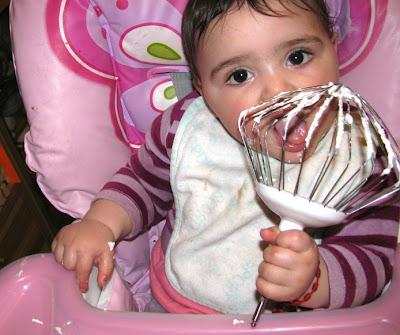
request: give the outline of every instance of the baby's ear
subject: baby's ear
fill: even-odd
[[[199,78],[193,78],[192,80],[192,84],[193,86],[200,95],[202,95],[202,87],[201,82]]]

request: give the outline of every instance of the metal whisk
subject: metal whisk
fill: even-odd
[[[241,113],[238,123],[245,148],[251,165],[258,194],[268,207],[281,217],[280,230],[299,229],[306,227],[324,227],[337,224],[343,221],[346,216],[353,214],[369,206],[381,204],[390,200],[396,200],[400,189],[399,171],[400,167],[400,152],[398,146],[383,122],[369,104],[360,96],[344,85],[338,84],[329,84],[283,93],[264,103],[246,110]],[[265,304],[266,299],[262,298],[253,317],[252,327],[255,326]]]

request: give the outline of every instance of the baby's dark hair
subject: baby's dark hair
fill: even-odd
[[[215,18],[222,19],[233,7],[240,8],[246,5],[258,12],[270,16],[284,16],[284,14],[273,9],[271,2],[278,2],[289,11],[288,3],[293,4],[303,9],[313,12],[320,20],[323,27],[330,36],[332,35],[332,27],[331,20],[325,0],[234,0],[189,0],[183,15],[182,26],[182,36],[184,53],[194,80],[200,79],[196,66],[196,57],[198,44],[204,36],[211,23]]]

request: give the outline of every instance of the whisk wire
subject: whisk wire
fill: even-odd
[[[329,207],[331,200],[335,198],[340,192],[347,183],[340,184],[340,182],[344,176],[345,176],[349,169],[352,156],[352,143],[351,136],[350,132],[347,132],[347,142],[348,144],[347,149],[347,153],[346,157],[348,158],[341,172],[326,195],[322,202],[324,206]],[[332,136],[335,143],[333,156],[332,157],[331,163],[333,162],[335,157],[337,157],[340,149],[340,144],[343,138],[344,134],[344,124],[339,118],[338,127],[334,130],[337,132],[337,136]],[[340,190],[334,191],[339,187]],[[339,144],[337,145],[336,140]],[[332,193],[334,193],[332,197]],[[335,206],[330,206],[333,207]]]
[[[342,197],[342,198],[337,204],[330,206],[337,210],[341,210],[345,207],[351,202],[361,189],[364,184],[365,184],[370,177],[371,171],[367,172],[364,171],[364,167],[367,165],[368,161],[362,163],[364,164],[346,180],[344,181],[342,185],[337,191],[327,202],[328,203],[332,201],[344,188],[349,188]],[[352,188],[350,188],[357,178],[357,174],[364,177]],[[370,160],[372,166],[374,162]]]
[[[312,186],[310,194],[308,198],[310,201],[314,200],[314,196],[322,181],[324,179],[327,172],[333,161],[335,156],[336,146],[336,136],[333,135],[329,151],[327,158],[324,162],[316,180],[313,187]],[[327,193],[331,193],[332,189]],[[336,128],[335,131],[334,135],[335,135],[336,132]],[[344,170],[342,174],[345,172]]]
[[[294,195],[296,196],[298,194],[300,185],[300,178],[302,174],[303,170],[303,168],[304,164],[303,164],[305,157],[305,152],[304,150],[300,159],[300,164],[298,176],[296,180],[295,185],[293,192]]]
[[[300,161],[300,166],[299,171],[295,185],[294,191],[294,195],[298,195],[300,181],[303,171],[303,164],[308,153],[311,148],[312,141],[312,137],[318,126],[321,119],[327,111],[328,107],[331,103],[333,97],[329,96],[324,101],[319,107],[313,120],[310,126],[310,129],[305,140],[305,147],[302,154]],[[314,186],[315,187],[311,187],[311,192],[307,199],[311,200],[315,192],[317,187],[325,174],[324,167],[326,167],[327,159],[323,164]],[[322,92],[319,94],[317,94],[313,97],[314,99],[309,99],[309,104],[306,103],[305,106],[309,107],[313,105],[318,104],[320,99],[322,95],[326,95],[326,92]]]
[[[270,157],[266,138],[267,139],[269,135],[269,127],[265,128],[262,134],[259,134],[259,138],[261,139],[260,143],[261,149],[259,153],[262,159],[261,158],[263,165],[263,173],[265,177],[266,185],[273,186],[273,181],[270,162],[269,157]],[[259,127],[260,132],[262,129],[262,127]]]
[[[346,210],[346,215],[351,215],[358,212],[367,207],[378,205],[385,201],[385,202],[397,193],[398,194],[399,192],[399,186],[400,186],[397,182],[397,184],[390,186],[390,187],[380,191],[377,193],[371,196],[366,200],[362,202],[359,203],[353,207]],[[398,196],[396,198],[391,201],[393,202],[398,202]]]

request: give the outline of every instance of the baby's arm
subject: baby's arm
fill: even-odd
[[[319,247],[320,255],[325,261],[328,270],[330,297],[329,308],[340,308],[360,305],[372,301],[382,290],[385,285],[391,278],[394,257],[397,240],[399,217],[399,209],[396,205],[391,207],[373,208],[363,215],[343,226],[333,227],[326,232],[331,233],[325,237]]]
[[[53,241],[52,246],[52,250],[57,261],[62,264],[67,270],[75,270],[80,290],[85,293],[88,288],[88,280],[93,264],[97,265],[99,269],[98,277],[97,279],[99,287],[103,287],[110,277],[113,270],[113,256],[112,247],[113,243],[127,235],[131,230],[131,224],[127,214],[124,209],[114,202],[107,200],[99,199],[93,203],[91,207],[82,220],[62,228]]]
[[[310,308],[340,308],[360,305],[372,301],[381,291],[386,283],[390,280],[397,239],[399,216],[399,207],[374,208],[366,214],[348,223],[330,228],[318,248],[314,242],[305,232],[297,231],[290,231],[280,232],[269,229],[261,232],[262,238],[270,244],[264,251],[264,260],[259,269],[259,277],[256,284],[259,292],[267,298],[277,301],[291,301],[295,299],[304,300],[304,295],[312,290],[312,286],[316,281],[317,264],[319,260],[320,276],[317,290],[312,294],[310,299],[299,305]]]
[[[169,180],[169,165],[171,148],[176,129],[175,124],[183,116],[184,99],[155,119],[150,130],[146,134],[146,141],[131,158],[128,164],[119,170],[98,194],[89,211],[80,222],[64,227],[55,238],[52,248],[58,262],[63,263],[64,267],[76,271],[80,289],[86,292],[88,284],[88,277],[94,263],[99,265],[99,272],[97,280],[101,288],[112,273],[113,265],[112,258],[113,254],[110,250],[108,242],[113,242],[123,238],[130,239],[164,219],[174,203]]]

